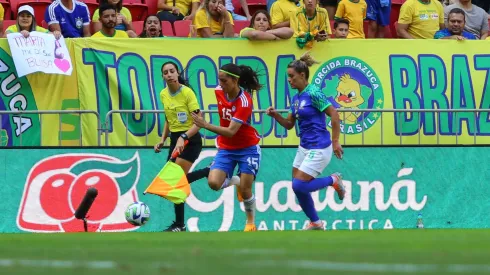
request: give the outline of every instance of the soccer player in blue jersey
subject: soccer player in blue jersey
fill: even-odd
[[[332,186],[336,191],[340,200],[346,196],[341,173],[334,173],[327,177],[317,178],[330,162],[333,150],[338,159],[342,159],[343,150],[339,142],[340,126],[340,119],[337,110],[315,84],[309,84],[309,67],[317,62],[307,53],[297,60],[290,63],[287,70],[288,80],[291,86],[299,91],[293,98],[290,111],[287,118],[282,117],[272,106],[267,109],[266,113],[287,129],[293,129],[297,120],[299,127],[300,144],[293,165],[293,174],[292,187],[304,212],[311,221],[306,230],[324,230],[325,225],[319,218],[310,193],[327,187]],[[332,138],[326,127],[326,115],[330,116],[332,124]]]

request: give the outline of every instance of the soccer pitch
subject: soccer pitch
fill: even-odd
[[[188,233],[76,233],[54,234],[0,234],[0,267],[3,274],[49,275],[54,274],[72,275],[87,274],[136,274],[140,275],[163,274],[269,274],[317,274],[321,273],[336,274],[490,274],[490,230],[456,230],[414,229],[410,230],[337,231],[295,231]]]

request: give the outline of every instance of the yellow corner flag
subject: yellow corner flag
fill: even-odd
[[[183,170],[179,165],[175,164],[172,160],[178,156],[175,153],[171,158],[157,175],[147,188],[144,193],[144,194],[148,193],[157,195],[167,199],[176,204],[179,204],[184,202],[190,194],[191,189],[186,176]]]

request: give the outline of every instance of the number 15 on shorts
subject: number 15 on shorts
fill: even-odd
[[[254,168],[254,169],[256,173],[259,168],[259,159],[257,158],[252,157],[248,157],[247,159],[248,163],[248,165]]]

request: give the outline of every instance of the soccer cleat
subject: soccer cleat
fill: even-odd
[[[342,181],[342,174],[337,172],[331,175],[334,179],[334,182],[332,186],[336,191],[340,200],[343,200],[345,195],[345,188]]]
[[[186,231],[186,227],[184,224],[183,226],[179,225],[175,222],[174,223],[167,228],[168,229],[163,230],[163,232],[184,232]]]
[[[244,232],[248,232],[257,231],[256,226],[255,224],[246,224],[244,231]]]
[[[236,187],[237,197],[239,202],[243,202],[243,197],[241,195],[239,185],[240,187],[240,177],[238,176],[233,176],[230,180],[230,185],[235,185]]]
[[[311,222],[310,223],[304,230],[325,230],[324,225],[325,225],[323,221],[320,221],[320,224],[315,223]]]

